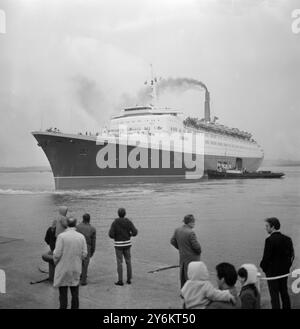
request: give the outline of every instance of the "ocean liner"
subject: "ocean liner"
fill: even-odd
[[[96,189],[106,184],[136,183],[143,182],[185,182],[199,180],[204,176],[207,170],[231,169],[246,170],[250,172],[256,171],[261,164],[264,154],[259,144],[253,139],[251,134],[235,128],[230,128],[218,123],[215,116],[212,121],[210,111],[210,95],[206,86],[201,83],[205,93],[204,119],[185,117],[183,113],[171,108],[162,108],[155,105],[157,84],[157,79],[151,79],[150,84],[152,97],[151,104],[144,106],[137,106],[123,109],[119,114],[112,116],[109,128],[102,129],[99,133],[94,134],[86,133],[73,134],[63,133],[56,129],[49,129],[45,131],[37,131],[31,132],[45,153],[49,161],[54,177],[56,189]]]

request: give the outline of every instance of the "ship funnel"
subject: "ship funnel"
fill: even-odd
[[[211,121],[210,114],[210,95],[206,87],[205,89],[205,121],[209,122]]]
[[[161,79],[159,80],[158,91],[162,92],[168,89],[172,91],[173,90],[185,91],[189,89],[198,89],[205,90],[205,108],[204,119],[207,123],[211,121],[210,112],[210,95],[206,86],[203,82],[200,81],[195,79],[185,78],[169,78],[167,79]],[[154,78],[154,82],[158,82],[155,80]],[[155,93],[152,94],[155,95]],[[153,88],[152,84],[151,85]]]

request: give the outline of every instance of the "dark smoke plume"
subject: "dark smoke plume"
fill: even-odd
[[[208,92],[206,85],[202,82],[195,79],[185,78],[169,78],[167,79],[160,79],[157,84],[156,88],[157,96],[161,95],[165,92],[171,91],[172,92],[183,92],[192,89],[199,89],[197,90],[203,89]],[[138,90],[137,95],[133,97],[127,94],[123,94],[121,98],[122,105],[128,106],[143,105],[151,103],[152,100],[151,95],[151,87],[148,85]]]
[[[166,91],[181,91],[183,92],[190,89],[197,89],[202,88],[206,90],[207,92],[207,88],[205,84],[200,81],[195,79],[185,78],[169,78],[167,79],[163,79],[159,81],[157,90],[158,94],[161,94]]]
[[[167,91],[178,91],[183,92],[187,90],[194,89],[204,89],[205,91],[205,98],[204,115],[205,121],[210,121],[210,96],[207,88],[205,84],[199,80],[187,78],[170,78],[166,79],[161,79],[158,84],[157,92],[158,96],[163,93]]]

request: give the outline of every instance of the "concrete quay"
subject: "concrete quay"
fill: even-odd
[[[80,286],[80,308],[86,309],[182,309],[182,301],[179,295],[179,278],[178,269],[172,269],[151,274],[147,271],[173,264],[147,263],[140,259],[136,259],[133,254],[132,264],[133,268],[133,279],[131,285],[117,286],[113,285],[117,278],[115,255],[113,248],[108,248],[104,250],[96,250],[95,254],[90,263],[88,281],[88,286]],[[6,275],[6,294],[0,294],[0,308],[5,309],[57,309],[59,305],[58,292],[48,281],[34,284],[30,284],[31,281],[36,281],[47,278],[47,274],[40,272],[39,268],[47,270],[47,264],[42,261],[41,256],[46,249],[44,244],[9,238],[0,237],[0,269],[4,270]],[[266,283],[264,281],[261,285],[262,308],[270,308],[269,296]],[[291,294],[292,308],[300,308],[299,295]]]

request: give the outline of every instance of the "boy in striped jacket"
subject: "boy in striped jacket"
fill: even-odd
[[[123,208],[118,208],[118,215],[120,217],[115,219],[112,224],[109,231],[109,237],[114,239],[114,243],[117,263],[118,281],[114,283],[120,286],[124,286],[123,279],[123,269],[122,265],[123,259],[123,255],[125,260],[127,269],[127,284],[131,284],[132,275],[131,256],[130,250],[131,246],[131,236],[136,236],[138,232],[133,223],[129,219],[125,217],[127,211]]]

